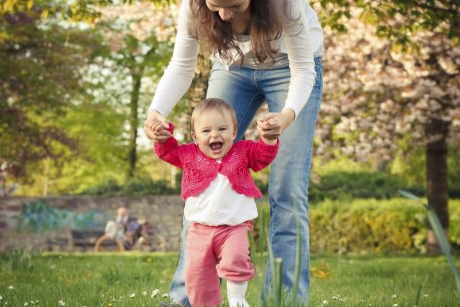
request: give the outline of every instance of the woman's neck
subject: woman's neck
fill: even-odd
[[[243,12],[234,20],[231,23],[233,30],[235,33],[245,35],[249,34],[250,30],[249,25],[250,27],[250,17],[249,10],[248,10],[244,12]]]

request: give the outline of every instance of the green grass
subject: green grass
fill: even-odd
[[[460,293],[456,291],[454,278],[447,262],[444,257],[330,257],[324,258],[314,257],[313,267],[323,263],[330,273],[329,278],[313,278],[311,290],[311,301],[314,306],[326,305],[331,306],[412,306],[453,307],[460,306]],[[460,261],[457,257],[457,266]],[[323,304],[326,300],[329,304]]]
[[[115,254],[48,254],[32,255],[24,252],[0,253],[0,306],[73,306],[101,307],[114,306],[158,306],[161,301],[169,299],[161,296],[167,293],[177,260],[177,254],[139,254],[135,253]],[[455,307],[460,305],[460,294],[456,291],[454,279],[445,257],[381,257],[359,256],[322,256],[314,255],[312,259],[312,280],[310,306],[372,306],[376,307],[409,306]],[[260,286],[261,276],[249,283],[248,300],[251,306],[259,306]],[[256,257],[260,273],[263,272],[262,258]],[[156,288],[160,292],[152,299],[151,294]],[[456,257],[455,262],[458,267],[460,258]]]

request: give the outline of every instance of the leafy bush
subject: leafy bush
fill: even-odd
[[[310,184],[309,193],[309,197],[313,202],[328,199],[361,198],[366,198],[387,199],[395,197],[398,195],[398,191],[403,185],[400,179],[385,174],[380,172],[365,172],[330,172],[321,176],[320,182],[318,184],[312,183]]]
[[[361,199],[347,203],[340,201],[326,201],[310,208],[310,220],[311,250],[315,252],[344,254],[349,253],[371,253],[375,254],[396,253],[426,253],[425,246],[427,229],[425,209],[414,201],[403,199],[382,200],[368,199]],[[449,241],[456,250],[460,247],[460,201],[450,201],[450,218]]]
[[[390,200],[362,199],[348,201],[344,200],[327,200],[316,205],[310,207],[310,244],[312,253],[363,254],[403,254],[426,253],[426,243],[427,227],[425,210],[420,204],[408,199],[395,198]],[[460,200],[450,200],[449,212],[450,216],[449,241],[455,252],[460,250]],[[263,203],[259,206],[259,217],[255,225],[255,238],[257,247],[261,246],[266,250],[266,243],[259,240],[266,240],[269,216],[269,205]]]
[[[391,199],[399,196],[399,190],[404,189],[420,197],[426,196],[426,190],[423,185],[417,186],[407,186],[403,179],[380,172],[369,172],[363,171],[357,172],[333,171],[321,175],[319,183],[310,182],[309,193],[309,198],[311,202],[315,202],[322,201],[326,199],[336,200],[345,199],[366,199],[370,198],[379,199]],[[449,187],[449,197],[455,199],[460,199],[460,189],[456,187]]]
[[[179,194],[180,192],[179,188],[172,188],[166,180],[157,180],[155,181],[150,178],[144,178],[136,177],[123,184],[119,183],[114,180],[109,180],[102,184],[91,188],[86,190],[81,193],[82,195],[125,196],[133,196],[156,195],[170,195]]]

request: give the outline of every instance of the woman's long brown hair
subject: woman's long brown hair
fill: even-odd
[[[237,33],[234,32],[230,23],[222,20],[217,12],[210,11],[206,4],[206,0],[190,0],[190,4],[192,15],[189,26],[190,35],[200,41],[208,51],[217,53],[223,60],[230,61],[232,58],[231,51],[236,50],[242,61],[244,56],[236,41]],[[274,54],[278,50],[274,50],[270,42],[280,37],[282,33],[282,15],[278,7],[270,0],[250,0],[250,19],[248,27],[252,49],[257,60],[262,63],[269,58],[274,62]],[[286,14],[287,6],[285,1],[283,10]]]

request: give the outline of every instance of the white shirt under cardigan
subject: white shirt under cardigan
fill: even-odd
[[[245,56],[244,66],[256,69],[276,68],[289,66],[291,71],[291,80],[287,97],[284,108],[292,108],[297,116],[306,103],[309,97],[315,82],[315,69],[314,56],[321,56],[323,52],[323,33],[316,14],[306,0],[287,0],[292,17],[284,20],[282,36],[276,40],[272,41],[272,45],[280,52],[275,55],[276,63],[271,67],[268,62],[259,64],[250,54],[251,47],[248,36],[241,35],[238,39],[240,48]],[[191,15],[189,0],[183,0],[180,9],[178,23],[178,29],[172,58],[158,85],[149,110],[155,110],[166,117],[188,89],[194,77],[199,47],[198,41],[189,35],[188,25]],[[214,54],[212,60],[221,62],[229,69],[239,61],[236,53],[232,62],[226,63]],[[273,0],[280,2],[281,0]]]
[[[188,197],[185,202],[184,216],[187,221],[194,222],[211,226],[226,225],[232,226],[240,224],[246,221],[255,219],[258,215],[256,204],[254,198],[238,193],[232,189],[231,184],[227,177],[219,173],[206,190],[196,197]]]

